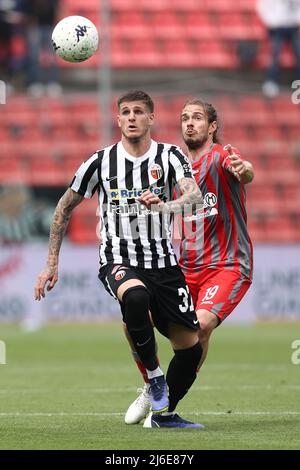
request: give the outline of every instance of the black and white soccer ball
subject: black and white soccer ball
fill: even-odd
[[[99,41],[99,37],[97,29],[93,22],[87,18],[80,16],[70,16],[62,19],[55,27],[52,34],[52,42],[55,53],[63,59],[69,62],[81,62],[86,60],[92,56],[97,50]]]

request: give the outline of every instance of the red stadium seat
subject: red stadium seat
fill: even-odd
[[[31,159],[30,168],[30,172],[28,176],[29,182],[34,185],[66,185],[71,179],[72,174],[67,174],[66,170],[62,165],[50,158]]]
[[[225,0],[227,1],[221,0],[203,0],[203,8],[211,11],[218,12],[225,12],[244,11],[253,11],[255,8],[256,0]]]
[[[133,40],[137,40],[142,38],[146,38],[154,31],[150,31],[150,26],[145,15],[141,12],[137,11],[127,11],[123,12],[120,12],[112,17],[111,30],[112,38],[119,38],[120,40],[128,38]]]
[[[136,2],[133,0],[110,0],[110,4],[112,11],[132,10],[135,10],[135,6]]]
[[[256,126],[253,130],[253,136],[256,141],[260,141],[266,139],[266,137],[275,141],[280,141],[284,140],[284,136],[282,132],[281,133],[281,129],[276,126],[270,126],[266,125],[268,126]]]
[[[141,64],[144,67],[160,67],[164,62],[165,66],[164,57],[162,49],[159,44],[150,39],[145,39],[140,41],[132,41],[130,45],[130,49],[129,53],[124,51],[124,54],[127,55],[126,65],[128,66],[128,62],[132,67],[140,67]]]
[[[198,58],[191,44],[187,41],[176,40],[178,41],[167,41],[162,45],[163,51],[163,62],[165,66],[174,67],[176,68],[185,67],[197,66]]]
[[[291,124],[299,126],[300,118],[300,106],[292,103],[291,99],[291,95],[284,95],[280,96],[273,100],[272,104],[273,112],[273,116],[277,123],[281,125],[287,125]]]
[[[24,166],[23,162],[21,160],[10,155],[9,158],[4,158],[0,154],[0,183],[3,185],[19,183],[24,183],[27,179],[27,170]]]
[[[64,14],[68,12],[71,14],[79,14],[88,15],[89,12],[98,12],[100,8],[100,5],[99,0],[85,0],[83,3],[82,0],[63,0],[62,4],[62,8],[64,12]]]
[[[199,4],[198,0],[173,0],[170,9],[170,2],[167,0],[154,0],[150,1],[146,0],[140,0],[139,4],[143,10],[147,11],[148,10],[169,10],[171,9],[175,11],[183,11],[194,10],[194,11],[199,9]],[[136,2],[135,7],[136,9]]]
[[[183,0],[185,1],[177,0],[172,0],[172,5],[174,9],[174,10],[183,11],[199,11],[199,1],[197,0]],[[147,0],[143,0],[144,2]]]
[[[277,210],[282,209],[283,205],[282,200],[279,195],[275,187],[271,185],[256,184],[254,179],[254,181],[251,185],[247,186],[247,203],[249,210],[254,212],[258,211],[263,212],[266,210]]]
[[[164,39],[175,40],[182,37],[184,41],[184,39],[190,29],[190,24],[188,27],[186,22],[181,14],[177,14],[173,11],[161,11],[157,12],[154,12],[151,16],[149,35],[153,34],[156,38],[160,39],[160,38]]]
[[[216,22],[216,28],[219,36],[225,39],[234,40],[264,40],[267,36],[265,27],[261,24],[257,16],[254,14],[237,11],[230,11],[228,12],[222,12]]]
[[[185,25],[184,28],[185,30],[183,35],[190,39],[202,40],[211,40],[211,38],[217,37],[219,33],[214,23],[211,19],[209,14],[204,11],[194,11],[186,14],[184,21]]]
[[[270,242],[277,242],[281,243],[292,242],[296,242],[300,240],[300,233],[298,229],[291,224],[291,219],[289,214],[284,215],[278,214],[277,215],[268,219],[265,230],[265,241]]]
[[[238,62],[235,51],[228,45],[216,40],[213,40],[208,42],[204,41],[198,42],[194,45],[194,53],[198,59],[194,61],[199,67],[212,68],[219,68],[223,69],[227,68],[230,69],[236,67],[238,64]]]
[[[70,240],[75,243],[99,243],[99,220],[97,208],[98,205],[97,198],[88,199],[84,205],[78,206],[74,212],[70,221],[68,233]]]

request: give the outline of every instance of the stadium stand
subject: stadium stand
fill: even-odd
[[[155,0],[150,2],[143,0],[136,2],[132,0],[112,0],[110,4],[111,10],[111,22],[110,35],[112,39],[112,65],[119,68],[152,67],[215,67],[223,69],[236,69],[240,67],[240,61],[238,47],[240,41],[252,41],[257,43],[257,54],[252,65],[256,68],[263,69],[267,66],[270,52],[268,38],[265,28],[255,11],[255,0],[226,1],[220,0],[207,1],[189,0],[176,0],[171,3],[166,0]],[[91,0],[85,2],[65,0],[63,4],[62,16],[77,14],[87,16],[99,26],[100,25],[99,2]],[[293,67],[294,59],[289,48],[285,48],[281,59],[283,67]],[[96,57],[89,62],[91,67],[97,67]],[[75,67],[71,64],[62,63],[62,67]]]
[[[200,5],[198,0],[176,0],[171,3],[165,0],[155,0],[150,2],[142,0],[137,3],[132,0],[111,0],[111,21],[110,30],[112,57],[112,65],[117,68],[172,67],[215,67],[221,69],[238,69],[241,65],[239,53],[239,45],[241,41],[249,41],[257,44],[257,50],[254,56],[252,66],[258,69],[265,69],[270,55],[268,36],[264,27],[255,11],[255,0],[225,1],[221,0],[207,1],[202,0]],[[95,0],[81,1],[64,0],[62,3],[61,16],[77,15],[88,16],[99,28],[101,25],[99,10],[99,2]],[[283,67],[290,67],[294,66],[294,59],[290,50],[287,46],[283,51],[281,62]],[[85,64],[74,64],[60,61],[60,67],[68,69],[85,67]],[[89,67],[96,68],[101,60],[101,55],[96,55],[89,60]],[[16,51],[20,49],[24,55],[24,42],[20,45],[21,37],[15,37]]]
[[[255,181],[247,187],[250,230],[255,241],[277,241],[279,231],[284,233],[282,241],[300,241],[299,222],[300,218],[299,197],[300,161],[296,138],[300,141],[298,126],[300,119],[300,109],[288,102],[287,98],[279,97],[269,102],[260,96],[244,96],[239,97],[238,104],[235,98],[219,97],[214,100],[224,123],[223,136],[224,142],[231,141],[254,164],[256,171]],[[17,183],[23,179],[33,185],[68,185],[78,165],[98,148],[101,142],[100,125],[101,120],[95,100],[90,96],[68,97],[65,102],[50,100],[38,102],[17,98],[11,99],[9,107],[3,107],[0,120],[1,135],[3,136],[0,153],[0,183]],[[186,97],[164,99],[157,97],[157,122],[154,136],[161,141],[171,140],[180,145],[181,140],[178,127],[178,121],[174,119],[174,113],[179,110]],[[77,242],[85,242],[95,239],[95,220],[87,206],[83,205],[81,211],[75,211],[70,230],[70,237]]]
[[[172,7],[168,0],[139,1],[129,0],[111,0],[111,38],[112,64],[114,68],[169,68],[238,69],[239,65],[237,46],[239,40],[258,41],[260,45],[253,68],[265,68],[268,58],[268,43],[265,31],[254,10],[254,0],[219,0],[201,1],[201,11],[198,0],[172,0]],[[300,214],[298,181],[300,176],[300,107],[292,104],[290,95],[282,95],[269,101],[258,93],[227,94],[223,92],[212,97],[224,124],[222,131],[223,141],[232,143],[241,150],[242,154],[254,164],[256,172],[255,181],[247,188],[250,231],[255,242],[300,242]],[[1,106],[0,123],[0,184],[15,184],[23,180],[32,185],[68,185],[78,165],[101,146],[101,122],[105,117],[101,115],[94,95],[67,94],[63,99],[45,97],[41,100],[31,100],[22,95],[10,97],[9,106]],[[156,123],[154,137],[159,140],[181,144],[178,115],[186,96],[178,95],[163,97],[153,94],[156,104]],[[78,244],[95,240],[95,207],[92,203],[75,212],[70,227],[70,238]],[[98,24],[100,20],[98,0],[64,0],[62,15],[81,14],[90,18]],[[85,64],[70,64],[60,61],[61,67],[97,67],[97,54]],[[294,63],[289,49],[283,53],[282,62],[284,67],[291,67]],[[120,134],[116,128],[115,139]]]

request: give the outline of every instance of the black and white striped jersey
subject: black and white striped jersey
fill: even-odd
[[[148,209],[136,199],[143,193],[147,188],[164,201],[172,200],[174,187],[179,180],[184,177],[192,178],[192,172],[190,163],[179,147],[170,144],[158,143],[152,140],[149,150],[143,155],[139,157],[134,157],[127,153],[122,142],[98,151],[80,166],[70,186],[75,191],[86,198],[91,198],[96,191],[98,192],[102,243],[100,247],[100,264],[119,264],[147,269],[171,267],[177,264],[171,241],[171,228],[170,217]]]

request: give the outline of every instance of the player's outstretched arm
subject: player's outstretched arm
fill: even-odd
[[[178,183],[180,190],[182,194],[178,199],[171,201],[165,202],[167,203],[162,202],[158,196],[156,196],[149,190],[145,191],[139,199],[139,201],[147,207],[151,207],[152,209],[157,211],[169,213],[169,212],[176,213],[181,213],[186,205],[203,205],[203,198],[200,190],[196,182],[193,178],[188,178],[184,177],[179,180]]]
[[[71,216],[72,210],[85,198],[69,188],[68,188],[57,204],[54,214],[50,230],[49,245],[48,257],[46,265],[38,277],[35,289],[35,300],[41,300],[42,297],[45,297],[45,287],[48,282],[47,291],[50,291],[56,283],[58,279],[58,267],[59,253],[63,238],[65,234]]]

